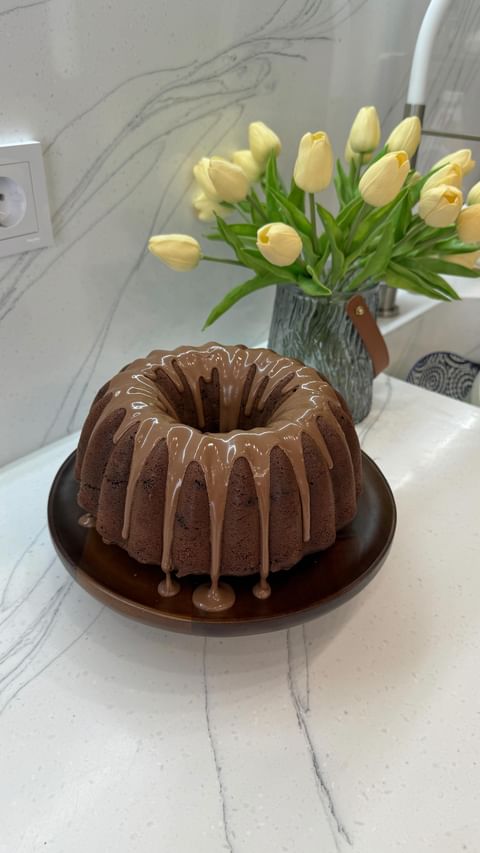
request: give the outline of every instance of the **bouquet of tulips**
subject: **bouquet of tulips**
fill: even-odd
[[[477,277],[480,273],[475,264],[480,256],[480,182],[471,189],[463,206],[462,180],[476,166],[468,149],[456,151],[439,161],[423,177],[409,165],[422,137],[419,118],[407,117],[396,127],[380,149],[381,127],[375,107],[363,107],[354,120],[345,149],[345,168],[338,158],[334,174],[334,156],[327,132],[307,132],[300,141],[291,183],[286,187],[276,164],[282,145],[276,133],[259,120],[249,125],[249,149],[236,151],[229,160],[216,156],[202,158],[192,169],[199,189],[192,202],[200,220],[216,223],[206,239],[226,242],[235,257],[221,258],[203,252],[197,240],[187,234],[156,235],[149,240],[149,250],[174,270],[191,270],[201,261],[228,263],[251,269],[253,276],[232,289],[210,313],[204,326],[209,326],[230,307],[254,290],[275,284],[294,283],[306,294],[321,299],[344,299],[379,282],[440,300],[458,299],[458,295],[441,274]],[[338,212],[334,215],[316,199],[329,185],[333,177],[338,201]]]

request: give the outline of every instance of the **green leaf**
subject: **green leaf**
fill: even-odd
[[[264,288],[278,283],[276,276],[254,276],[253,278],[235,287],[227,293],[225,297],[212,309],[207,318],[203,327],[203,331],[214,322],[241,299],[258,289]]]
[[[272,191],[282,192],[281,191],[277,168],[277,160],[274,152],[272,150],[267,161],[264,177],[264,184],[266,199],[266,207],[268,216],[270,221],[279,221],[281,218],[280,210],[273,194]]]
[[[246,223],[236,223],[228,226],[232,234],[242,237],[250,237],[256,239],[257,233],[257,229],[255,225]],[[213,240],[223,240],[225,239],[219,231],[204,235],[206,239]]]
[[[253,224],[259,227],[268,222],[269,220],[265,207],[260,200],[254,189],[250,188],[249,211]]]
[[[343,272],[345,258],[340,246],[343,241],[343,234],[337,223],[331,213],[319,204],[316,207],[320,218],[322,222],[329,242],[332,258],[332,268],[331,275],[334,282],[339,280]]]
[[[311,239],[305,234],[299,231],[299,235],[302,241],[303,249],[303,254],[305,259],[308,264],[315,265],[318,259],[317,254],[315,253]]]
[[[234,226],[228,224],[219,216],[215,214],[218,229],[224,241],[234,249],[240,261],[239,253],[243,248],[242,242],[238,234],[233,230]]]
[[[327,235],[325,231],[320,237],[317,242],[319,252],[320,256],[314,265],[315,273],[318,279],[319,278],[323,270],[330,253],[330,246]]]
[[[406,267],[391,261],[385,275],[385,280],[388,285],[401,288],[411,292],[427,296],[431,298],[448,301],[459,297],[451,287],[438,276],[434,282]]]
[[[399,273],[388,267],[383,280],[388,286],[425,296],[442,301],[449,301],[448,297],[446,297],[429,287],[420,279],[413,280],[403,274],[403,270]]]
[[[365,203],[360,195],[356,195],[340,212],[336,218],[337,225],[341,228],[346,230],[349,229],[360,210]]]
[[[405,258],[403,262],[410,268],[417,269],[421,275],[424,272],[439,273],[447,275],[456,275],[465,277],[476,278],[480,277],[480,270],[467,268],[462,265],[447,261],[439,258],[421,257],[413,259]]]
[[[420,278],[430,286],[442,293],[446,297],[452,300],[459,300],[460,298],[458,294],[451,285],[447,282],[439,275],[433,272],[419,268],[417,272]]]
[[[352,184],[347,176],[339,159],[337,159],[336,164],[337,171],[334,182],[338,198],[342,208],[346,206],[352,199],[354,190]]]
[[[257,273],[263,275],[275,275],[277,281],[283,281],[289,283],[293,282],[297,273],[297,268],[293,265],[286,267],[278,267],[268,262],[258,251],[250,249],[243,249],[236,255],[243,265],[249,267]]]
[[[306,268],[316,286],[317,293],[323,295],[330,295],[332,290],[326,285],[319,279],[315,269],[308,264]]]
[[[303,212],[298,209],[284,194],[274,190],[272,190],[272,194],[280,208],[284,210],[290,223],[297,229],[311,238],[312,236],[312,225]]]
[[[348,291],[355,291],[363,281],[371,278],[377,281],[381,279],[391,259],[395,237],[395,224],[392,220],[387,226],[381,240],[378,243],[374,252],[368,256],[365,264],[362,269],[350,282],[347,288]]]
[[[321,290],[317,285],[312,279],[304,278],[298,280],[298,284],[299,288],[308,296],[318,297],[327,296],[331,294],[331,290],[327,288],[327,290]]]
[[[395,242],[397,242],[404,237],[407,232],[412,220],[412,206],[409,192],[405,197],[399,206],[395,216]]]
[[[288,200],[298,209],[302,212],[304,212],[305,206],[305,192],[295,184],[293,177],[292,176],[290,192],[288,196]]]
[[[363,220],[360,224],[354,236],[352,247],[355,251],[359,246],[364,246],[365,242],[370,239],[373,234],[376,233],[378,228],[383,226],[393,214],[396,209],[403,201],[407,194],[407,189],[402,189],[398,195],[388,204],[378,208],[373,208]]]
[[[477,252],[480,250],[480,243],[466,244],[454,238],[436,243],[434,249],[435,252],[441,254],[463,254]]]

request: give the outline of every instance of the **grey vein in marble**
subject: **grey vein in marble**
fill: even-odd
[[[4,696],[7,690],[32,662],[41,649],[45,641],[50,634],[64,600],[73,585],[73,580],[69,580],[60,587],[42,609],[39,614],[25,629],[22,633],[0,658],[0,668],[4,663],[6,672],[0,676],[0,697]],[[5,697],[4,703],[0,708],[0,715],[11,702],[12,695]]]
[[[295,683],[291,637],[291,630],[287,630],[286,635],[287,663],[287,679],[289,691],[295,711],[298,725],[303,734],[309,755],[317,789],[320,801],[332,832],[332,836],[338,851],[342,850],[343,843],[346,842],[349,846],[353,846],[352,840],[338,813],[328,784],[322,771],[310,731],[307,719],[308,712],[297,691]]]
[[[207,675],[207,640],[206,636],[203,643],[202,666],[203,671],[204,701],[205,717],[209,742],[213,758],[218,787],[218,791],[221,807],[222,819],[225,838],[226,846],[230,853],[234,853],[233,843],[228,820],[225,792],[223,780],[222,767],[219,760],[218,751],[211,723],[210,710],[210,704]]]
[[[1,592],[0,599],[0,612],[7,610],[12,606],[7,604],[7,597],[16,572],[21,565],[25,557],[37,543],[40,537],[46,530],[46,525],[43,525],[36,535],[32,538],[15,562],[7,578],[4,586]]]
[[[27,9],[40,6],[44,6],[51,2],[51,0],[34,0],[34,2],[27,3],[8,8],[4,10],[0,10],[0,17],[4,16]]]
[[[55,655],[42,667],[16,688],[14,692],[10,695],[2,707],[0,707],[0,717],[14,699],[28,686],[33,682],[47,670],[77,643],[85,636],[86,636],[96,622],[97,622],[105,609],[102,605],[99,611],[83,630],[69,643],[64,647]]]

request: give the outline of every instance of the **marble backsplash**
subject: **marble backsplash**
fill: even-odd
[[[376,103],[387,132],[401,118],[414,40],[428,0],[406,0],[387,4],[382,0],[276,0],[233,2],[183,0],[182,4],[155,0],[111,4],[92,0],[38,0],[32,3],[0,0],[1,54],[0,143],[39,138],[43,144],[55,236],[54,247],[0,261],[0,463],[8,461],[79,428],[96,389],[122,364],[154,347],[168,347],[210,339],[255,344],[266,338],[274,292],[262,291],[237,306],[205,334],[200,329],[210,307],[228,288],[242,279],[232,268],[202,265],[194,274],[171,273],[144,250],[150,233],[168,231],[203,232],[190,210],[192,164],[205,153],[227,154],[235,148],[245,147],[247,122],[260,118],[273,126],[285,142],[280,163],[289,172],[300,133],[308,129],[327,128],[340,154],[354,113],[364,103]],[[478,132],[478,118],[473,112],[479,72],[475,58],[480,32],[478,5],[472,0],[457,2],[436,50],[428,115],[461,131]],[[427,140],[421,154],[430,157],[439,143]]]

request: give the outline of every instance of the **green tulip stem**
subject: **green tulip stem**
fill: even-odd
[[[212,256],[205,255],[203,254],[200,260],[204,260],[212,262],[228,264],[239,266],[245,266],[237,260],[224,258],[220,258]]]
[[[248,197],[252,204],[256,209],[259,214],[265,222],[265,212],[262,207],[257,195],[253,189],[252,190]]]
[[[318,245],[317,224],[316,217],[315,198],[313,193],[309,193],[310,218],[312,227],[312,243],[313,251],[318,255]]]

